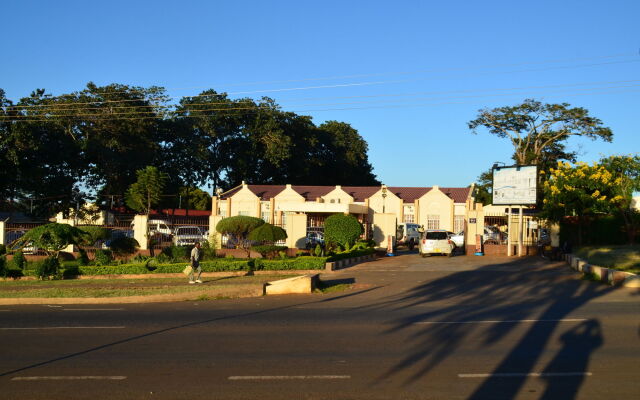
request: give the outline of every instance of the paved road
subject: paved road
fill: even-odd
[[[421,258],[412,253],[364,264],[322,278],[355,283],[357,289],[328,295],[290,296],[164,304],[56,306],[0,306],[0,392],[3,399],[447,399],[628,399],[640,397],[639,297],[636,289],[617,289],[581,280],[563,264],[547,264],[538,259],[513,260],[487,257]]]

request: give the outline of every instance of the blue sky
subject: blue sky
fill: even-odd
[[[190,96],[209,88],[230,93],[230,97],[272,97],[286,110],[312,116],[316,124],[332,119],[351,123],[369,143],[369,158],[379,179],[392,186],[466,186],[496,161],[509,162],[513,149],[509,142],[484,133],[472,135],[466,125],[480,109],[516,104],[527,97],[584,107],[614,130],[613,143],[572,140],[570,145],[584,161],[594,161],[605,155],[640,152],[640,138],[637,117],[640,107],[640,1],[435,2],[419,1],[179,1],[32,1],[0,3],[0,21],[3,28],[3,50],[0,60],[0,86],[13,101],[29,94],[34,88],[45,88],[55,95],[83,89],[87,82],[166,87],[172,97]]]

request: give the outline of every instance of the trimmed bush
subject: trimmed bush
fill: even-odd
[[[363,232],[363,228],[359,221],[352,215],[334,214],[329,217],[325,220],[324,235],[326,242],[337,243],[345,249],[349,249],[358,239]]]
[[[167,247],[162,250],[162,254],[168,256],[172,262],[188,261],[190,258],[191,246],[178,246],[172,245]]]
[[[36,263],[35,274],[38,278],[43,280],[58,276],[60,268],[60,264],[57,257],[52,256],[44,259]]]
[[[17,250],[14,254],[12,259],[13,269],[24,270],[26,266],[27,262],[21,250]]]
[[[80,244],[89,246],[93,246],[97,241],[103,241],[109,239],[111,235],[110,231],[106,229],[99,226],[79,226],[78,229],[86,234],[81,238]]]
[[[4,244],[0,244],[0,255],[2,255],[6,254],[6,246]]]
[[[78,261],[80,265],[88,265],[89,263],[89,259],[87,254],[85,250],[81,248],[79,250],[79,257]]]
[[[140,246],[137,240],[133,238],[129,237],[122,236],[112,240],[109,246],[112,252],[118,256],[126,256],[135,253]]]
[[[279,253],[279,252],[287,250],[287,246],[265,245],[261,245],[259,246],[255,246],[251,247],[251,251],[252,250],[259,253],[265,258],[270,258],[268,259],[274,258],[275,254]]]
[[[236,271],[249,270],[251,266],[251,262],[248,260],[239,260],[217,259],[219,260],[203,261],[199,264],[204,272],[213,272]],[[153,273],[177,273],[182,272],[186,265],[186,263],[180,263],[176,264],[162,264],[157,266]]]
[[[95,260],[94,260],[97,265],[108,265],[113,259],[112,253],[110,250],[98,249],[95,253]]]
[[[251,231],[248,236],[248,239],[255,242],[266,243],[274,243],[278,241],[286,239],[287,237],[286,231],[282,228],[273,225],[268,223],[264,223]]]

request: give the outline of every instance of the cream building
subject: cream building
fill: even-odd
[[[286,229],[289,237],[287,241],[287,246],[300,248],[304,247],[307,231],[314,228],[323,229],[325,218],[336,213],[353,214],[365,226],[365,235],[372,238],[381,245],[389,234],[395,235],[395,225],[405,223],[418,223],[428,229],[443,229],[456,232],[463,230],[468,204],[473,204],[473,186],[465,188],[444,188],[436,186],[431,187],[345,186],[263,185],[251,185],[244,183],[213,198],[212,213],[210,224],[213,233],[215,225],[221,218],[241,215],[257,217]]]

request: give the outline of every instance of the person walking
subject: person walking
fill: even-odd
[[[199,264],[201,254],[200,253],[200,245],[198,241],[193,248],[191,252],[190,259],[190,264],[192,268],[191,272],[189,274],[189,283],[191,284],[198,283],[202,283],[201,277],[202,269]],[[196,278],[194,281],[194,273],[198,273]]]

